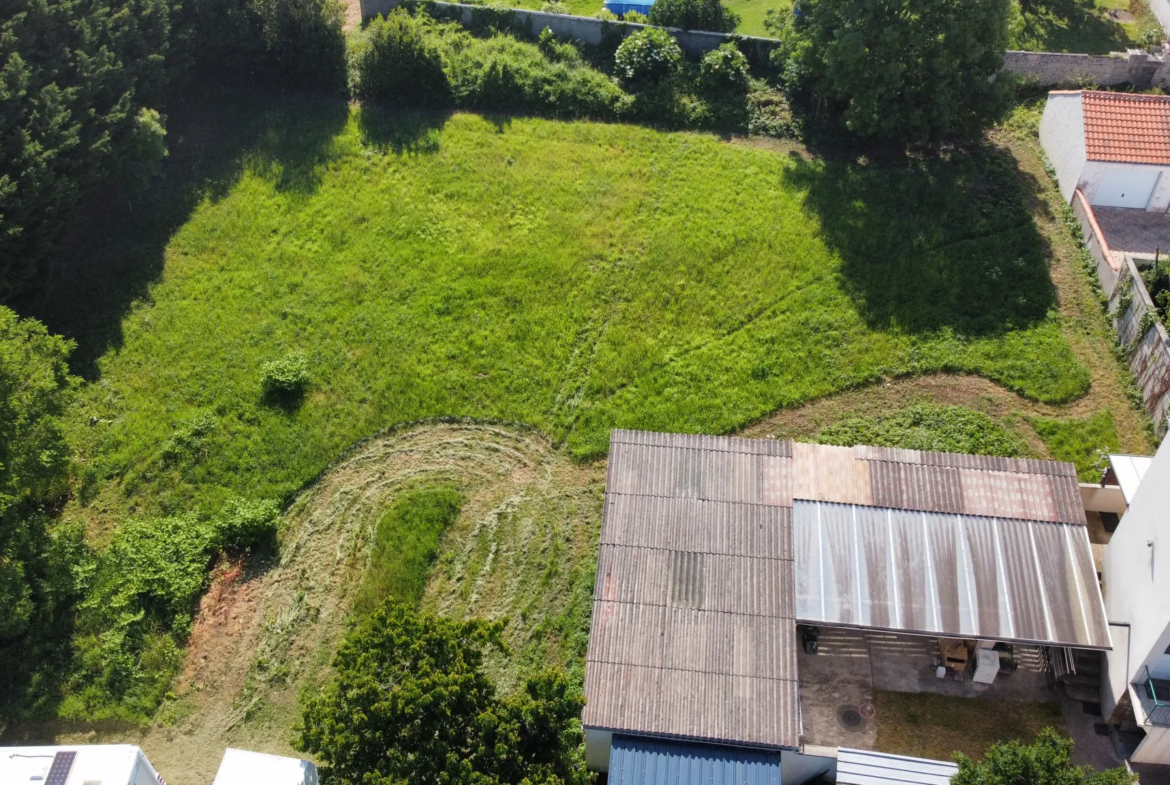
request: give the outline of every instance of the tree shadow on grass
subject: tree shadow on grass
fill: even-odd
[[[281,191],[309,194],[316,189],[334,152],[333,141],[346,124],[349,110],[345,100],[304,96],[277,96],[254,91],[217,91],[188,97],[169,108],[167,141],[170,152],[161,172],[144,190],[116,182],[104,185],[90,200],[51,265],[43,285],[13,305],[20,314],[41,319],[50,330],[78,342],[70,362],[74,372],[91,381],[99,377],[98,359],[108,350],[122,347],[122,322],[136,300],[149,297],[149,287],[162,276],[167,245],[203,199],[220,200],[230,192],[246,169],[251,169],[271,178]]]
[[[920,334],[946,328],[968,336],[990,335],[1032,326],[1044,319],[1056,300],[1046,263],[1047,249],[1029,211],[1026,184],[1011,155],[997,147],[985,146],[931,157],[885,156],[878,160],[835,157],[807,160],[795,154],[785,178],[796,188],[806,192],[805,206],[819,221],[822,238],[841,258],[840,281],[869,327],[880,330],[897,329]]]
[[[1045,10],[1024,15],[1024,27],[1020,35],[1020,45],[1032,50],[1105,55],[1113,51],[1122,51],[1133,45],[1124,26],[1100,15],[1092,2],[1079,1],[1061,3],[1056,13]]]
[[[398,155],[435,153],[439,151],[441,130],[452,114],[447,110],[421,110],[405,111],[390,109],[368,102],[362,105],[358,118],[358,124],[362,142],[366,146],[384,152]]]

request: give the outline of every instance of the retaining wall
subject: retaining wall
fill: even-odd
[[[1041,52],[1009,51],[1005,53],[1005,70],[1020,77],[1027,83],[1042,87],[1069,87],[1133,85],[1141,89],[1170,85],[1170,62],[1163,56],[1152,56],[1144,50],[1130,50],[1126,53],[1116,53],[1106,56]]]
[[[1097,273],[1102,289],[1107,297],[1111,296],[1116,286],[1119,274],[1114,265],[1110,248],[1082,192],[1079,188],[1074,191],[1072,208],[1080,226],[1085,246],[1096,263]]]
[[[1126,255],[1125,264],[1119,272],[1118,280],[1109,299],[1109,309],[1113,317],[1119,340],[1126,354],[1128,364],[1141,391],[1147,412],[1152,419],[1156,433],[1160,437],[1167,433],[1167,417],[1170,412],[1170,336],[1159,318],[1154,305],[1131,256]],[[1153,317],[1145,316],[1150,311]]]

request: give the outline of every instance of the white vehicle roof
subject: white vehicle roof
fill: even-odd
[[[229,748],[225,752],[215,779],[213,785],[318,785],[318,772],[313,763],[304,760]]]
[[[0,747],[0,782],[4,785],[87,785],[94,782],[103,785],[158,785],[161,781],[145,756],[138,747],[130,745],[63,745],[65,746]]]

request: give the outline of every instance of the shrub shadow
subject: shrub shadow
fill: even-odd
[[[840,281],[869,327],[880,330],[899,329],[916,334],[947,328],[971,337],[1030,327],[1043,320],[1056,301],[1046,262],[1049,251],[1029,212],[1026,178],[1007,151],[987,145],[938,155],[918,157],[886,151],[873,157],[832,155],[810,160],[796,154],[785,176],[790,185],[806,193],[805,208],[817,219],[824,242],[841,257]]]
[[[421,110],[403,111],[380,106],[370,100],[363,104],[358,117],[358,125],[362,144],[384,153],[405,154],[427,154],[439,152],[440,146],[441,130],[451,115],[450,111],[434,110]]]
[[[115,181],[105,184],[91,197],[52,262],[42,285],[12,305],[19,314],[40,319],[52,331],[78,343],[70,361],[73,372],[91,381],[99,377],[98,359],[107,351],[123,346],[122,322],[137,300],[150,298],[150,286],[162,276],[167,244],[204,199],[215,201],[227,196],[245,170],[252,169],[272,178],[281,191],[308,194],[317,188],[333,151],[333,141],[348,120],[348,105],[344,100],[305,96],[274,95],[243,90],[196,93],[168,108],[168,146],[170,153],[160,173],[143,189]]]

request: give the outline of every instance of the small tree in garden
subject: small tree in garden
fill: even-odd
[[[681,49],[673,37],[667,32],[654,28],[647,28],[631,35],[622,41],[615,54],[615,65],[617,73],[622,82],[629,86],[638,87],[656,83],[666,78],[677,66],[682,57]]]
[[[549,671],[529,679],[520,695],[501,698],[481,668],[486,648],[504,649],[501,636],[505,623],[480,620],[459,621],[421,614],[409,606],[389,603],[346,636],[333,663],[335,674],[332,684],[305,704],[299,747],[318,756],[327,767],[330,781],[339,785],[423,785],[442,783],[584,785],[591,780],[574,755],[582,740],[579,716],[585,702],[580,691],[572,687],[562,672]]]
[[[1016,741],[994,744],[981,761],[975,761],[961,753],[955,754],[960,770],[951,779],[952,785],[1129,785],[1137,780],[1122,767],[1094,773],[1089,767],[1079,767],[1072,764],[1070,758],[1074,745],[1072,740],[1059,735],[1052,728],[1045,728],[1033,743],[1026,745]]]
[[[779,32],[784,44],[774,54],[790,87],[813,93],[818,110],[838,113],[844,126],[855,135],[911,143],[936,143],[951,139],[975,139],[1009,109],[1012,85],[1002,70],[1012,0],[799,0],[795,13],[782,22]]]
[[[393,10],[388,17],[378,17],[373,20],[355,46],[354,59],[357,81],[355,92],[361,98],[392,103],[415,104],[439,104],[447,100],[448,82],[444,72],[442,58],[426,37],[421,27],[423,23],[410,16],[404,8]]]
[[[649,13],[649,23],[656,25],[680,28],[686,30],[698,30],[733,33],[740,20],[738,15],[723,6],[720,0],[656,0]]]
[[[700,65],[700,83],[704,90],[713,95],[742,95],[748,92],[750,72],[747,58],[731,43],[727,43],[704,55]]]

